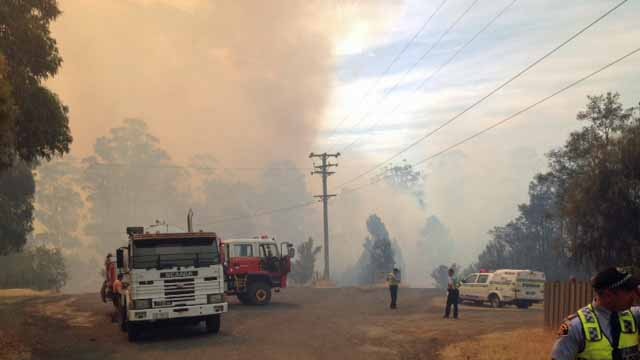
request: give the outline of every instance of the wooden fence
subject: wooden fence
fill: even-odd
[[[594,292],[589,282],[585,281],[575,281],[571,282],[546,282],[544,292],[544,323],[546,328],[557,328],[566,317],[574,313],[580,308],[588,304],[593,300]]]

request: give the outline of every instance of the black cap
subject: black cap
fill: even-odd
[[[610,267],[601,271],[593,277],[591,281],[592,287],[596,290],[614,289],[635,290],[640,284],[640,279],[634,276],[630,273],[621,268]]]

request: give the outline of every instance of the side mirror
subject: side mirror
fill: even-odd
[[[293,246],[289,246],[288,249],[288,255],[290,258],[294,258],[295,256],[295,248]]]
[[[117,249],[116,252],[116,260],[117,268],[123,268],[124,266],[124,250],[122,249]]]

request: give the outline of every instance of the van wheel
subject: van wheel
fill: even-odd
[[[515,305],[519,308],[522,309],[527,309],[529,308],[531,304],[528,302],[524,301],[523,302],[519,302]]]
[[[248,297],[251,303],[255,305],[265,305],[270,303],[271,297],[271,287],[267,284],[263,282],[258,282],[250,285],[248,291]]]
[[[489,301],[491,305],[491,307],[495,308],[499,308],[502,307],[502,304],[500,300],[497,295],[493,294],[489,296]]]
[[[208,333],[213,333],[215,334],[219,332],[220,328],[221,321],[221,317],[219,313],[214,315],[208,316],[205,320],[206,329]]]

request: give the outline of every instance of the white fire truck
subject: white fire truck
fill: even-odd
[[[129,237],[128,246],[118,249],[116,254],[118,271],[124,275],[123,282],[125,286],[123,293],[119,300],[121,329],[127,332],[130,341],[135,341],[146,326],[155,322],[180,321],[197,323],[204,321],[208,332],[216,333],[220,330],[221,314],[229,310],[224,298],[224,272],[219,249],[218,239],[215,233],[207,232],[197,232],[155,233],[145,232],[143,227],[127,227]]]

